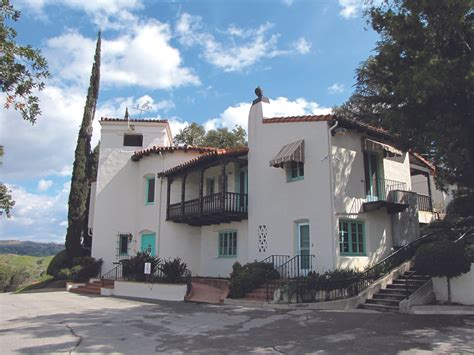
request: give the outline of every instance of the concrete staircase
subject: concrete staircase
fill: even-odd
[[[69,292],[81,294],[96,295],[100,295],[101,291],[100,290],[102,286],[100,281],[92,281],[94,282],[89,282],[84,285],[86,286],[79,286],[76,288],[72,288]]]
[[[185,301],[203,303],[219,304],[223,304],[225,299],[227,296],[229,291],[228,286],[228,281],[223,279],[218,279],[199,277],[195,277],[197,278],[192,278],[192,286],[190,294],[185,296]]]
[[[401,276],[375,294],[371,299],[367,299],[365,303],[359,306],[358,308],[380,311],[391,312],[399,312],[399,305],[402,300],[406,298],[406,284],[405,277],[409,277],[408,284],[408,291],[410,295],[428,281],[431,280],[429,276],[417,274],[415,270],[411,270],[406,272]]]

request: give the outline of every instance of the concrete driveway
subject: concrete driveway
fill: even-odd
[[[7,354],[19,352],[28,353],[52,352],[149,354],[154,353],[189,353],[194,352],[210,354],[239,353],[302,353],[313,352],[335,354],[344,354],[447,353],[452,352],[469,353],[474,351],[474,316],[431,316],[371,313],[326,312],[309,310],[278,310],[231,306],[218,306],[177,302],[161,302],[154,304],[112,298],[90,297],[62,292],[21,294],[0,294],[0,353]]]

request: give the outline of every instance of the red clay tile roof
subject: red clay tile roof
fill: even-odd
[[[185,151],[183,152],[191,151],[195,152],[204,153],[212,152],[217,150],[217,148],[211,147],[206,147],[184,146],[153,146],[153,147],[138,151],[134,152],[135,153],[131,156],[132,161],[138,161],[145,156],[152,154],[159,154],[160,152],[164,152]]]
[[[304,115],[302,116],[294,116],[265,118],[262,122],[265,124],[274,123],[283,123],[306,122],[325,122],[338,121],[340,126],[350,128],[363,130],[377,135],[381,135],[389,139],[395,138],[386,130],[380,127],[377,127],[358,120],[339,117],[332,115]]]
[[[228,156],[239,156],[247,154],[249,150],[248,147],[240,147],[238,148],[232,148],[218,149],[214,148],[214,150],[207,153],[201,156],[192,159],[188,161],[178,165],[174,167],[159,173],[157,177],[162,177],[177,173],[187,168],[193,167],[205,162],[216,160],[221,157]]]
[[[143,122],[162,123],[168,123],[168,120],[164,119],[129,119],[128,121],[131,122]],[[123,118],[117,118],[101,117],[100,122],[128,122]]]
[[[411,151],[410,150],[410,154],[411,154],[422,163],[429,169],[433,172],[436,172],[436,168],[435,165],[434,165],[421,155],[418,153]]]

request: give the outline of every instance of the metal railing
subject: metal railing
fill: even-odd
[[[101,275],[100,278],[102,286],[103,288],[107,285],[113,285],[116,280],[121,280],[123,277],[123,265],[124,264],[120,263],[119,264],[104,274]]]
[[[394,202],[399,202],[400,198],[398,191],[399,192],[407,191],[407,184],[403,182],[387,179],[378,178],[374,178],[369,181],[370,182],[366,181],[367,195],[367,202],[379,201],[380,200]]]
[[[433,212],[432,200],[430,196],[417,194],[417,202],[418,210],[421,211],[429,212]]]
[[[170,219],[182,217],[188,217],[225,212],[232,213],[242,213],[246,214],[248,210],[248,194],[237,193],[233,192],[220,192],[199,198],[168,205],[168,218]]]
[[[290,256],[288,255],[271,255],[261,261],[263,263],[271,263],[274,269],[276,269],[285,263],[290,259]]]
[[[292,280],[288,280],[284,286],[289,302],[296,300],[296,302],[315,302],[333,300],[347,298],[355,296],[368,287],[380,278],[405,262],[411,260],[419,246],[432,241],[449,239],[454,240],[453,235],[457,235],[451,230],[439,230],[431,230],[421,237],[397,250],[373,266],[356,276],[338,280],[326,280],[320,275],[312,273],[308,276],[298,277]],[[462,235],[469,235],[473,230],[469,229]]]

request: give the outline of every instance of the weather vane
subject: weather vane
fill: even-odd
[[[150,101],[146,101],[145,103],[140,106],[139,107],[138,103],[136,107],[131,106],[133,107],[130,108],[140,111],[139,118],[141,118],[142,113],[145,112],[152,112],[152,106],[150,105]]]

